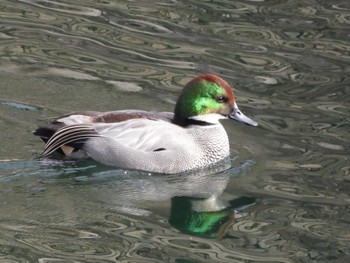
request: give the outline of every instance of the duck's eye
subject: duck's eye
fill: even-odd
[[[227,97],[223,96],[219,96],[218,98],[217,96],[217,100],[219,103],[223,103],[227,102]]]

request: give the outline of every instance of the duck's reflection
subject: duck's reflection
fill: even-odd
[[[219,197],[212,196],[206,199],[199,199],[188,197],[173,197],[171,201],[171,210],[169,219],[169,223],[174,227],[182,232],[187,234],[209,238],[222,238],[226,233],[229,228],[235,221],[235,213],[240,210],[255,203],[255,198],[251,197],[240,197],[224,203]]]
[[[224,236],[228,228],[234,223],[236,211],[244,208],[254,203],[254,198],[248,197],[238,197],[226,191],[225,199],[221,197],[229,182],[233,178],[250,164],[244,163],[240,167],[232,168],[230,160],[207,169],[190,173],[173,175],[147,175],[136,172],[129,172],[125,175],[120,175],[116,180],[115,171],[102,172],[94,173],[93,178],[107,178],[111,179],[98,184],[101,189],[97,192],[102,193],[104,201],[108,201],[118,212],[143,216],[149,215],[153,211],[163,211],[167,210],[169,224],[180,231],[187,234],[211,238],[219,238]],[[168,203],[164,208],[164,201],[170,201],[170,210]],[[227,200],[228,195],[233,200]]]

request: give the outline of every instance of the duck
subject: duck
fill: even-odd
[[[53,119],[50,123],[40,126],[34,131],[34,135],[39,137],[46,143],[40,157],[46,157],[56,152],[74,159],[91,158],[101,164],[128,170],[138,170],[151,173],[174,174],[193,170],[202,169],[207,166],[213,165],[229,157],[230,153],[229,139],[225,129],[220,122],[223,119],[235,120],[251,126],[259,125],[240,111],[235,100],[235,95],[231,86],[222,78],[213,74],[202,74],[189,81],[182,90],[176,102],[174,112],[158,112],[130,109],[104,112],[92,111],[77,111]]]

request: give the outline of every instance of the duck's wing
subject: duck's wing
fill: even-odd
[[[153,120],[155,121],[160,120],[168,122],[172,122],[174,114],[170,112],[155,112],[151,111],[129,110],[122,110],[120,111],[115,111],[107,112],[97,115],[92,118],[92,122],[97,123],[118,123],[129,120],[134,119],[146,119]]]
[[[112,140],[122,144],[133,149],[147,152],[158,151],[165,148],[169,148],[169,142],[175,141],[175,137],[179,135],[183,129],[180,127],[167,121],[147,119],[129,119],[129,120],[117,123],[95,123],[91,126],[100,136],[112,139]]]
[[[39,136],[46,144],[45,148],[42,155],[46,156],[56,151],[62,154],[69,155],[77,151],[81,148],[85,141],[92,137],[102,136],[112,138],[123,142],[126,146],[143,148],[145,150],[149,149],[149,144],[144,142],[147,137],[151,143],[153,138],[159,137],[155,134],[155,123],[159,122],[171,124],[173,117],[173,113],[167,112],[152,112],[136,110],[122,110],[120,111],[101,112],[93,111],[84,111],[71,113],[51,120],[51,123],[41,126],[34,131],[34,135]]]
[[[164,151],[172,151],[181,144],[183,129],[175,124],[161,120],[139,119],[130,119],[125,121],[110,123],[100,123],[96,122],[87,124],[74,124],[62,127],[55,132],[48,140],[42,153],[42,156],[46,156],[58,150],[68,155],[75,153],[80,150],[85,150],[84,146],[87,141],[100,137],[104,143],[100,145],[101,151],[111,152],[115,151],[111,145],[118,144],[120,148],[127,149],[139,153],[150,153]],[[180,137],[177,141],[174,137]],[[90,149],[91,153],[95,149]]]
[[[118,111],[103,112],[93,111],[87,111],[75,112],[51,119],[51,122],[48,124],[40,126],[32,133],[37,136],[38,136],[46,143],[53,135],[57,131],[62,128],[66,126],[82,124],[109,123],[118,123],[133,119],[138,119],[161,120],[167,122],[172,122],[173,118],[173,113],[169,112],[152,112],[136,110],[122,110]]]

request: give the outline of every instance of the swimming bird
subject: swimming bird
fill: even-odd
[[[194,78],[185,86],[180,94],[175,106],[174,112],[154,112],[138,110],[122,110],[105,112],[89,111],[74,112],[54,119],[50,124],[40,126],[33,134],[39,136],[46,144],[41,156],[48,156],[54,152],[58,152],[73,158],[82,158],[89,157],[105,165],[126,169],[140,170],[150,172],[172,174],[201,168],[218,162],[229,156],[230,152],[228,135],[220,122],[221,119],[233,119],[254,126],[258,126],[256,122],[244,115],[239,109],[235,101],[235,95],[230,85],[224,79],[212,74],[203,74]]]

